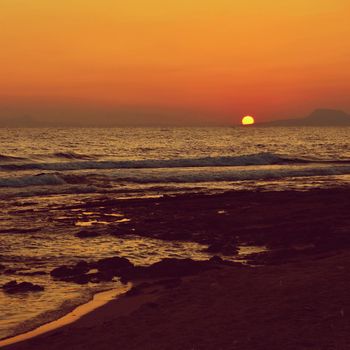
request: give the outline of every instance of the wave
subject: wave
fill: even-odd
[[[90,160],[94,158],[93,156],[86,155],[73,152],[57,152],[52,155],[54,158],[58,158],[74,160]]]
[[[193,158],[163,159],[133,160],[120,160],[88,161],[84,160],[73,162],[32,162],[4,164],[0,165],[0,170],[6,171],[33,170],[49,170],[54,171],[77,170],[100,169],[143,169],[162,168],[215,167],[272,165],[318,163],[350,163],[350,160],[327,160],[315,159],[293,158],[288,157],[266,152],[248,155],[234,156],[211,157]],[[77,155],[74,153],[55,153],[64,159],[75,159],[89,156]]]
[[[243,168],[228,168],[215,171],[199,169],[192,171],[143,171],[133,172],[126,176],[123,174],[116,174],[110,175],[109,180],[121,183],[125,182],[141,184],[163,183],[199,183],[222,182],[248,181],[281,180],[289,178],[306,177],[312,177],[333,176],[346,175],[350,174],[350,166],[324,166],[310,166],[290,167],[255,169]]]
[[[0,162],[11,162],[26,161],[28,162],[32,160],[54,159],[73,160],[91,160],[96,159],[96,157],[92,155],[78,154],[80,153],[72,152],[54,152],[56,153],[48,154],[36,154],[31,156],[33,157],[24,157],[8,155],[4,154],[0,154]]]
[[[32,186],[55,185],[61,185],[66,184],[66,181],[60,176],[56,174],[37,174],[39,175],[27,176],[16,177],[6,178],[0,178],[0,187],[22,187]]]
[[[10,161],[14,161],[25,160],[26,158],[21,157],[13,156],[2,154],[0,154],[0,162],[2,162],[6,161],[6,162]]]
[[[258,180],[282,180],[287,178],[302,177],[316,177],[325,176],[350,175],[350,165],[327,166],[319,163],[319,165],[308,165],[254,168],[226,167],[219,168],[215,170],[208,168],[190,168],[127,169],[121,169],[117,171],[101,173],[69,174],[59,172],[6,178],[0,178],[0,187],[54,186],[61,185],[79,187],[93,187],[101,189],[116,186],[125,185],[126,183],[143,184],[198,183],[247,181]]]

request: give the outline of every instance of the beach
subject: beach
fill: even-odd
[[[132,221],[125,224],[119,234],[127,235],[130,230],[137,230],[138,234],[150,235],[163,240],[177,240],[179,230],[184,241],[206,242],[208,249],[219,254],[225,253],[227,249],[244,249],[244,246],[264,247],[264,250],[242,257],[242,264],[238,262],[223,263],[220,258],[214,268],[193,273],[179,272],[176,276],[164,273],[161,277],[148,279],[147,270],[143,270],[146,283],[125,295],[86,315],[74,323],[29,340],[7,347],[11,349],[46,349],[49,343],[51,349],[109,349],[113,348],[132,349],[347,349],[350,343],[349,330],[350,299],[348,295],[349,279],[348,263],[350,259],[348,234],[350,226],[349,209],[349,190],[345,189],[328,190],[269,192],[233,192],[214,195],[186,195],[153,199],[105,200],[104,207],[112,207],[128,216]],[[91,210],[102,202],[92,201],[84,205]],[[176,278],[176,284],[165,281]],[[135,282],[143,278],[136,275]]]
[[[350,350],[350,96],[349,0],[269,1],[250,0],[184,1],[137,0],[131,1],[93,0],[86,1],[0,0],[0,350]]]
[[[123,297],[104,306],[79,320],[73,324],[28,341],[3,348],[7,349],[61,349],[234,349],[347,349],[350,344],[350,325],[349,273],[348,266],[350,255],[347,253],[320,260],[309,259],[298,263],[258,268],[225,268],[186,279],[178,286],[172,289],[146,290],[139,295]]]

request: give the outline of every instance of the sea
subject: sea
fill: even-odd
[[[29,330],[63,315],[78,305],[87,302],[96,293],[122,286],[118,280],[106,283],[83,285],[54,281],[48,274],[54,267],[83,260],[95,260],[106,257],[123,256],[140,265],[147,265],[168,257],[206,259],[210,257],[201,244],[187,242],[166,242],[134,235],[124,238],[105,235],[88,239],[77,238],[74,234],[83,227],[99,227],[129,220],[119,212],[97,213],[78,208],[85,201],[112,198],[120,199],[154,197],[187,193],[220,193],[226,191],[283,191],[290,190],[307,191],[317,188],[331,188],[348,187],[350,183],[350,127],[335,128],[293,127],[228,127],[222,128],[49,128],[0,129],[0,286],[12,280],[32,282],[46,287],[44,292],[20,294],[7,294],[0,289],[0,339]]]

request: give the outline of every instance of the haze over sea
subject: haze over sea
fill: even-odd
[[[122,128],[100,129],[96,128],[38,129],[0,129],[0,230],[1,262],[4,273],[0,276],[1,284],[14,279],[38,283],[45,286],[45,291],[39,295],[19,296],[0,294],[0,338],[32,327],[53,318],[89,298],[97,291],[114,287],[118,282],[84,286],[61,284],[51,280],[49,276],[42,273],[60,265],[86,259],[97,259],[117,254],[128,258],[138,264],[148,264],[166,257],[191,257],[205,260],[209,255],[203,252],[203,246],[196,243],[166,242],[136,236],[126,239],[105,236],[93,238],[87,242],[76,237],[75,233],[85,227],[100,229],[127,221],[122,214],[114,212],[91,212],[78,209],[80,204],[88,200],[153,196],[194,192],[214,193],[229,190],[274,190],[281,191],[289,189],[304,190],[344,186],[350,182],[350,146],[348,139],[350,128],[323,128],[303,127],[277,128],[237,127],[233,128]]]

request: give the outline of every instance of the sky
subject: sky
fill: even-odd
[[[227,125],[237,122],[244,114],[254,115],[258,121],[304,116],[317,108],[336,108],[350,112],[350,27],[349,22],[350,0],[264,0],[130,0],[126,1],[106,0],[0,0],[0,122],[17,122],[29,125],[33,123],[90,125],[94,124],[137,125]]]

